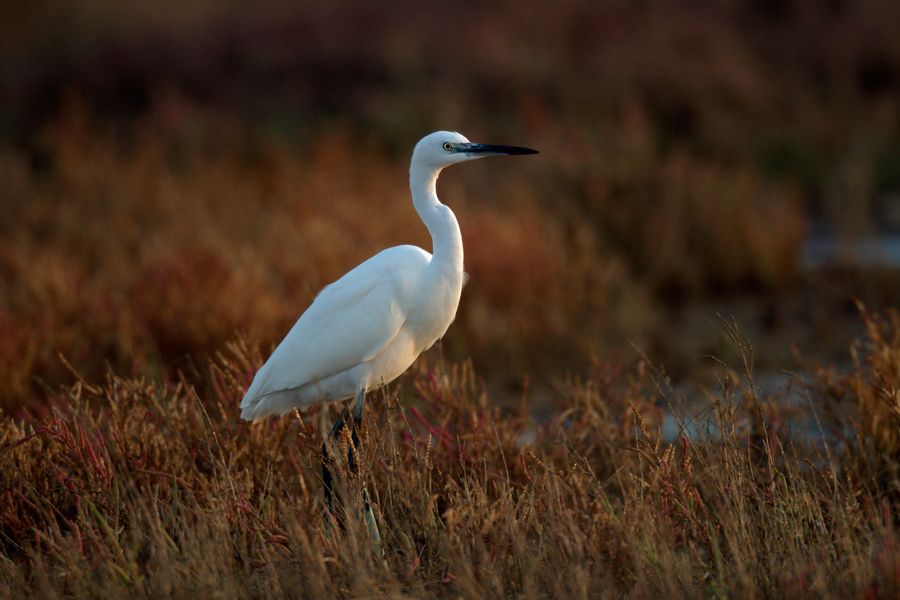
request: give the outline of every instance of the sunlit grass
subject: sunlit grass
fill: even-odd
[[[483,141],[526,145],[542,151],[532,162],[471,169],[441,178],[441,195],[460,215],[471,279],[444,350],[449,359],[469,358],[494,381],[585,370],[591,355],[618,361],[629,342],[667,355],[660,322],[673,303],[707,295],[790,292],[802,277],[797,260],[812,214],[847,236],[865,232],[875,214],[886,214],[897,191],[889,160],[897,151],[896,2],[872,0],[832,13],[827,6],[774,8],[730,2],[708,4],[524,3],[514,18],[497,8],[358,2],[319,7],[273,0],[256,4],[195,2],[172,6],[50,0],[41,4],[17,3],[2,25],[0,137],[0,328],[0,406],[36,406],[67,377],[59,353],[93,380],[104,375],[108,363],[121,373],[138,366],[168,376],[215,352],[240,329],[268,346],[280,339],[318,290],[367,257],[394,243],[430,244],[410,205],[405,177],[414,141],[431,130],[451,128]]]
[[[849,237],[866,231],[897,194],[897,2],[874,0],[843,5],[796,3],[541,3],[525,0],[512,12],[491,5],[352,2],[323,4],[267,2],[151,4],[51,1],[13,3],[0,22],[0,550],[0,597],[632,597],[896,597],[900,564],[896,531],[900,340],[895,312],[861,310],[863,339],[849,347],[838,323],[854,310],[848,298],[891,283],[859,275],[852,290],[830,272],[809,290],[797,253],[814,218]],[[251,425],[238,420],[237,404],[258,366],[322,287],[386,246],[431,244],[408,199],[408,160],[417,138],[448,127],[483,142],[518,144],[541,150],[534,159],[446,172],[438,191],[459,217],[470,278],[448,337],[393,386],[370,398],[361,480],[336,466],[345,507],[340,528],[325,524],[319,468],[321,432],[331,424],[333,409]],[[821,343],[808,331],[824,320],[846,361],[801,367],[790,388],[774,394],[753,384],[753,364],[782,369],[784,352],[754,354],[731,320],[710,362],[695,319],[676,323],[685,303],[766,294],[759,327],[779,330],[783,346]],[[716,387],[698,433],[670,444],[660,438],[664,400],[681,405],[665,375],[689,363]],[[373,497],[384,545],[375,549],[357,517],[361,482]],[[632,344],[653,360],[678,359],[655,369],[637,360]],[[815,420],[819,437],[796,425],[798,414]],[[804,295],[782,311],[779,304],[800,289]]]
[[[722,372],[733,383],[721,389],[709,419],[719,433],[665,444],[659,437],[658,385],[644,368],[632,373],[598,367],[594,375],[565,384],[558,393],[559,414],[546,423],[532,423],[524,409],[504,413],[492,405],[467,362],[447,369],[422,363],[396,386],[373,395],[364,425],[362,474],[352,476],[343,464],[336,467],[344,507],[337,528],[326,519],[319,472],[320,432],[329,425],[318,409],[301,422],[290,416],[253,425],[239,420],[237,402],[262,356],[241,340],[208,366],[209,394],[201,399],[186,384],[110,375],[104,383],[79,382],[65,391],[48,417],[19,423],[7,417],[0,423],[1,475],[7,485],[0,497],[1,588],[5,596],[138,597],[191,594],[200,597],[397,597],[593,597],[610,594],[631,597],[891,597],[898,587],[897,476],[891,439],[873,418],[883,394],[897,392],[897,373],[882,371],[882,357],[898,354],[896,316],[864,315],[870,338],[860,343],[860,365],[849,379],[812,374],[804,385],[809,402],[824,408],[831,399],[851,399],[859,416],[849,428],[823,421],[829,436],[814,444],[786,426],[776,398],[760,398],[749,371]],[[374,547],[360,518],[359,485],[369,488],[384,542]],[[750,349],[737,330],[732,331],[742,353]]]
[[[277,140],[235,141],[225,134],[209,146],[182,152],[178,143],[137,123],[123,134],[97,125],[89,110],[74,100],[63,117],[46,125],[41,137],[47,164],[38,171],[15,154],[0,155],[4,171],[12,173],[10,213],[0,245],[0,320],[7,333],[0,344],[0,355],[10,358],[1,370],[0,403],[9,409],[32,405],[67,378],[59,354],[90,378],[102,377],[109,363],[121,374],[136,363],[149,372],[171,375],[221,348],[239,330],[260,339],[265,348],[279,340],[320,289],[366,258],[389,246],[408,242],[430,249],[430,238],[411,205],[408,189],[408,156],[394,157],[377,144],[337,128],[302,150]],[[587,368],[589,355],[615,356],[628,340],[652,340],[658,307],[655,295],[667,290],[696,293],[715,288],[748,285],[776,289],[790,283],[794,274],[794,252],[800,230],[793,200],[757,180],[686,160],[648,165],[647,176],[603,170],[586,179],[584,206],[573,205],[564,182],[552,189],[546,179],[510,162],[467,175],[449,170],[439,192],[460,218],[470,278],[456,322],[443,346],[449,359],[472,358],[477,366],[501,378]]]

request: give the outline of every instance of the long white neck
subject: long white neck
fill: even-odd
[[[433,244],[433,257],[429,268],[434,269],[444,274],[457,274],[461,279],[463,270],[463,248],[460,228],[453,212],[439,201],[436,192],[436,182],[440,170],[414,163],[410,167],[410,187],[415,208],[431,235]]]

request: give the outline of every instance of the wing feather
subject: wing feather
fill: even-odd
[[[428,263],[430,255],[421,249],[411,246],[400,246],[382,252],[360,265],[332,284],[323,289],[256,375],[241,404],[242,416],[260,418],[269,412],[260,403],[270,396],[279,395],[283,397],[286,391],[297,390],[310,383],[322,382],[357,366],[373,359],[398,335],[404,325],[411,294],[420,273]],[[317,391],[317,399],[304,401],[298,397],[294,405],[337,400],[352,396],[357,391],[345,385],[332,385]]]

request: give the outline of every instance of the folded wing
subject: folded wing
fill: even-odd
[[[243,418],[256,420],[272,414],[285,414],[293,407],[345,399],[356,394],[351,370],[362,368],[388,346],[403,328],[416,281],[430,258],[430,254],[411,246],[400,246],[380,253],[357,267],[333,284],[324,288],[256,375],[241,404]]]

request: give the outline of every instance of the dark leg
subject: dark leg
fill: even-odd
[[[361,390],[357,393],[356,402],[354,408],[354,424],[351,435],[352,444],[349,452],[356,454],[360,446],[358,433],[361,429],[362,414],[365,398],[366,390]],[[362,492],[362,496],[364,503],[364,518],[372,540],[377,544],[381,543],[380,533],[371,507],[370,500],[367,490],[363,487]],[[355,462],[350,461],[350,466],[354,473],[356,473],[356,467]]]
[[[354,474],[358,474],[357,459],[360,446],[359,433],[362,417],[362,409],[365,395],[365,391],[361,390],[357,395],[356,403],[354,409],[354,417],[351,429],[351,443],[347,454],[349,470]],[[334,503],[333,477],[327,464],[330,459],[330,453],[328,449],[329,440],[325,439],[323,443],[323,454],[322,471],[326,505],[330,513],[335,516]],[[372,511],[368,491],[363,487],[362,494],[364,505],[364,518],[371,537],[376,544],[380,544],[381,540],[376,521]],[[342,411],[331,432],[329,438],[336,438],[347,419],[349,410],[346,406]]]

